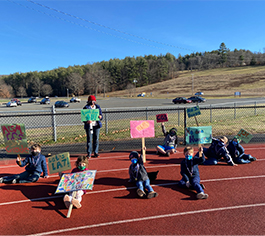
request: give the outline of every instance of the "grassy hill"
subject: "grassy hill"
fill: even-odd
[[[243,67],[223,68],[201,71],[179,72],[178,77],[170,80],[130,90],[126,90],[108,93],[107,96],[134,97],[141,92],[145,92],[148,97],[168,97],[185,96],[187,97],[192,95],[192,86],[193,88],[193,93],[200,91],[204,92],[204,97],[211,97],[226,96],[224,97],[234,96],[234,92],[241,92],[241,96],[265,96],[265,66],[247,66]],[[192,79],[193,81],[193,87],[192,84]]]

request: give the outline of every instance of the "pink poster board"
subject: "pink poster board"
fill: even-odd
[[[154,125],[154,120],[139,120],[135,121],[130,121],[130,128],[131,138],[140,138],[149,137],[153,137],[155,136]]]

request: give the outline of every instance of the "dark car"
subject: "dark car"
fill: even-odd
[[[192,101],[184,97],[177,97],[171,101],[175,104],[180,103],[186,103],[184,104],[188,103],[191,103]]]
[[[63,101],[56,101],[55,103],[55,107],[69,107],[69,104],[67,102]]]
[[[50,99],[48,98],[43,98],[40,102],[40,104],[50,104]]]
[[[195,103],[198,102],[196,103],[206,102],[206,99],[199,96],[194,96],[187,99],[191,100],[194,104]]]
[[[36,97],[32,97],[28,99],[28,103],[36,103],[37,101]]]
[[[16,102],[18,106],[21,106],[22,104],[20,100],[16,98],[14,98],[10,101],[15,102]]]

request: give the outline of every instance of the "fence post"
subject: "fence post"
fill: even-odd
[[[56,106],[52,105],[53,120],[53,129],[54,133],[53,131],[54,139],[55,143],[57,140],[57,136],[56,123],[56,119],[55,112],[56,114],[55,107]]]
[[[236,103],[234,103],[234,119],[236,119]]]
[[[180,126],[180,111],[178,106],[178,126]]]
[[[108,134],[108,117],[107,108],[105,108],[105,113],[106,111],[105,116],[105,134]]]
[[[146,107],[146,120],[148,120],[148,107]]]
[[[210,103],[210,123],[212,123],[212,105]]]
[[[256,105],[257,107],[257,102],[255,100],[255,104],[254,107],[255,105],[254,113],[255,117],[257,114],[257,110]]]
[[[186,108],[184,108],[184,139],[183,144],[186,145],[186,133],[185,130],[186,132],[187,123],[186,110]]]

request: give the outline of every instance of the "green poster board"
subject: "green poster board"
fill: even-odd
[[[187,108],[187,113],[189,118],[195,116],[201,115],[201,113],[199,107],[200,106],[196,106],[196,107]]]
[[[196,127],[187,127],[185,131],[185,140],[187,144],[202,144],[211,143],[212,141],[212,127],[210,126],[200,126]]]
[[[55,155],[48,157],[48,163],[49,173],[51,174],[60,172],[65,171],[71,169],[70,158],[69,152],[64,152],[66,153],[63,153]]]
[[[241,129],[236,136],[237,136],[238,139],[244,141],[246,143],[247,143],[252,139],[253,135],[246,131],[247,130]]]
[[[29,152],[26,135],[25,126],[24,124],[2,124],[1,127],[3,135],[6,148],[7,154],[29,154]]]
[[[82,122],[89,121],[97,121],[101,120],[99,118],[99,109],[82,109],[81,112],[81,120]]]

